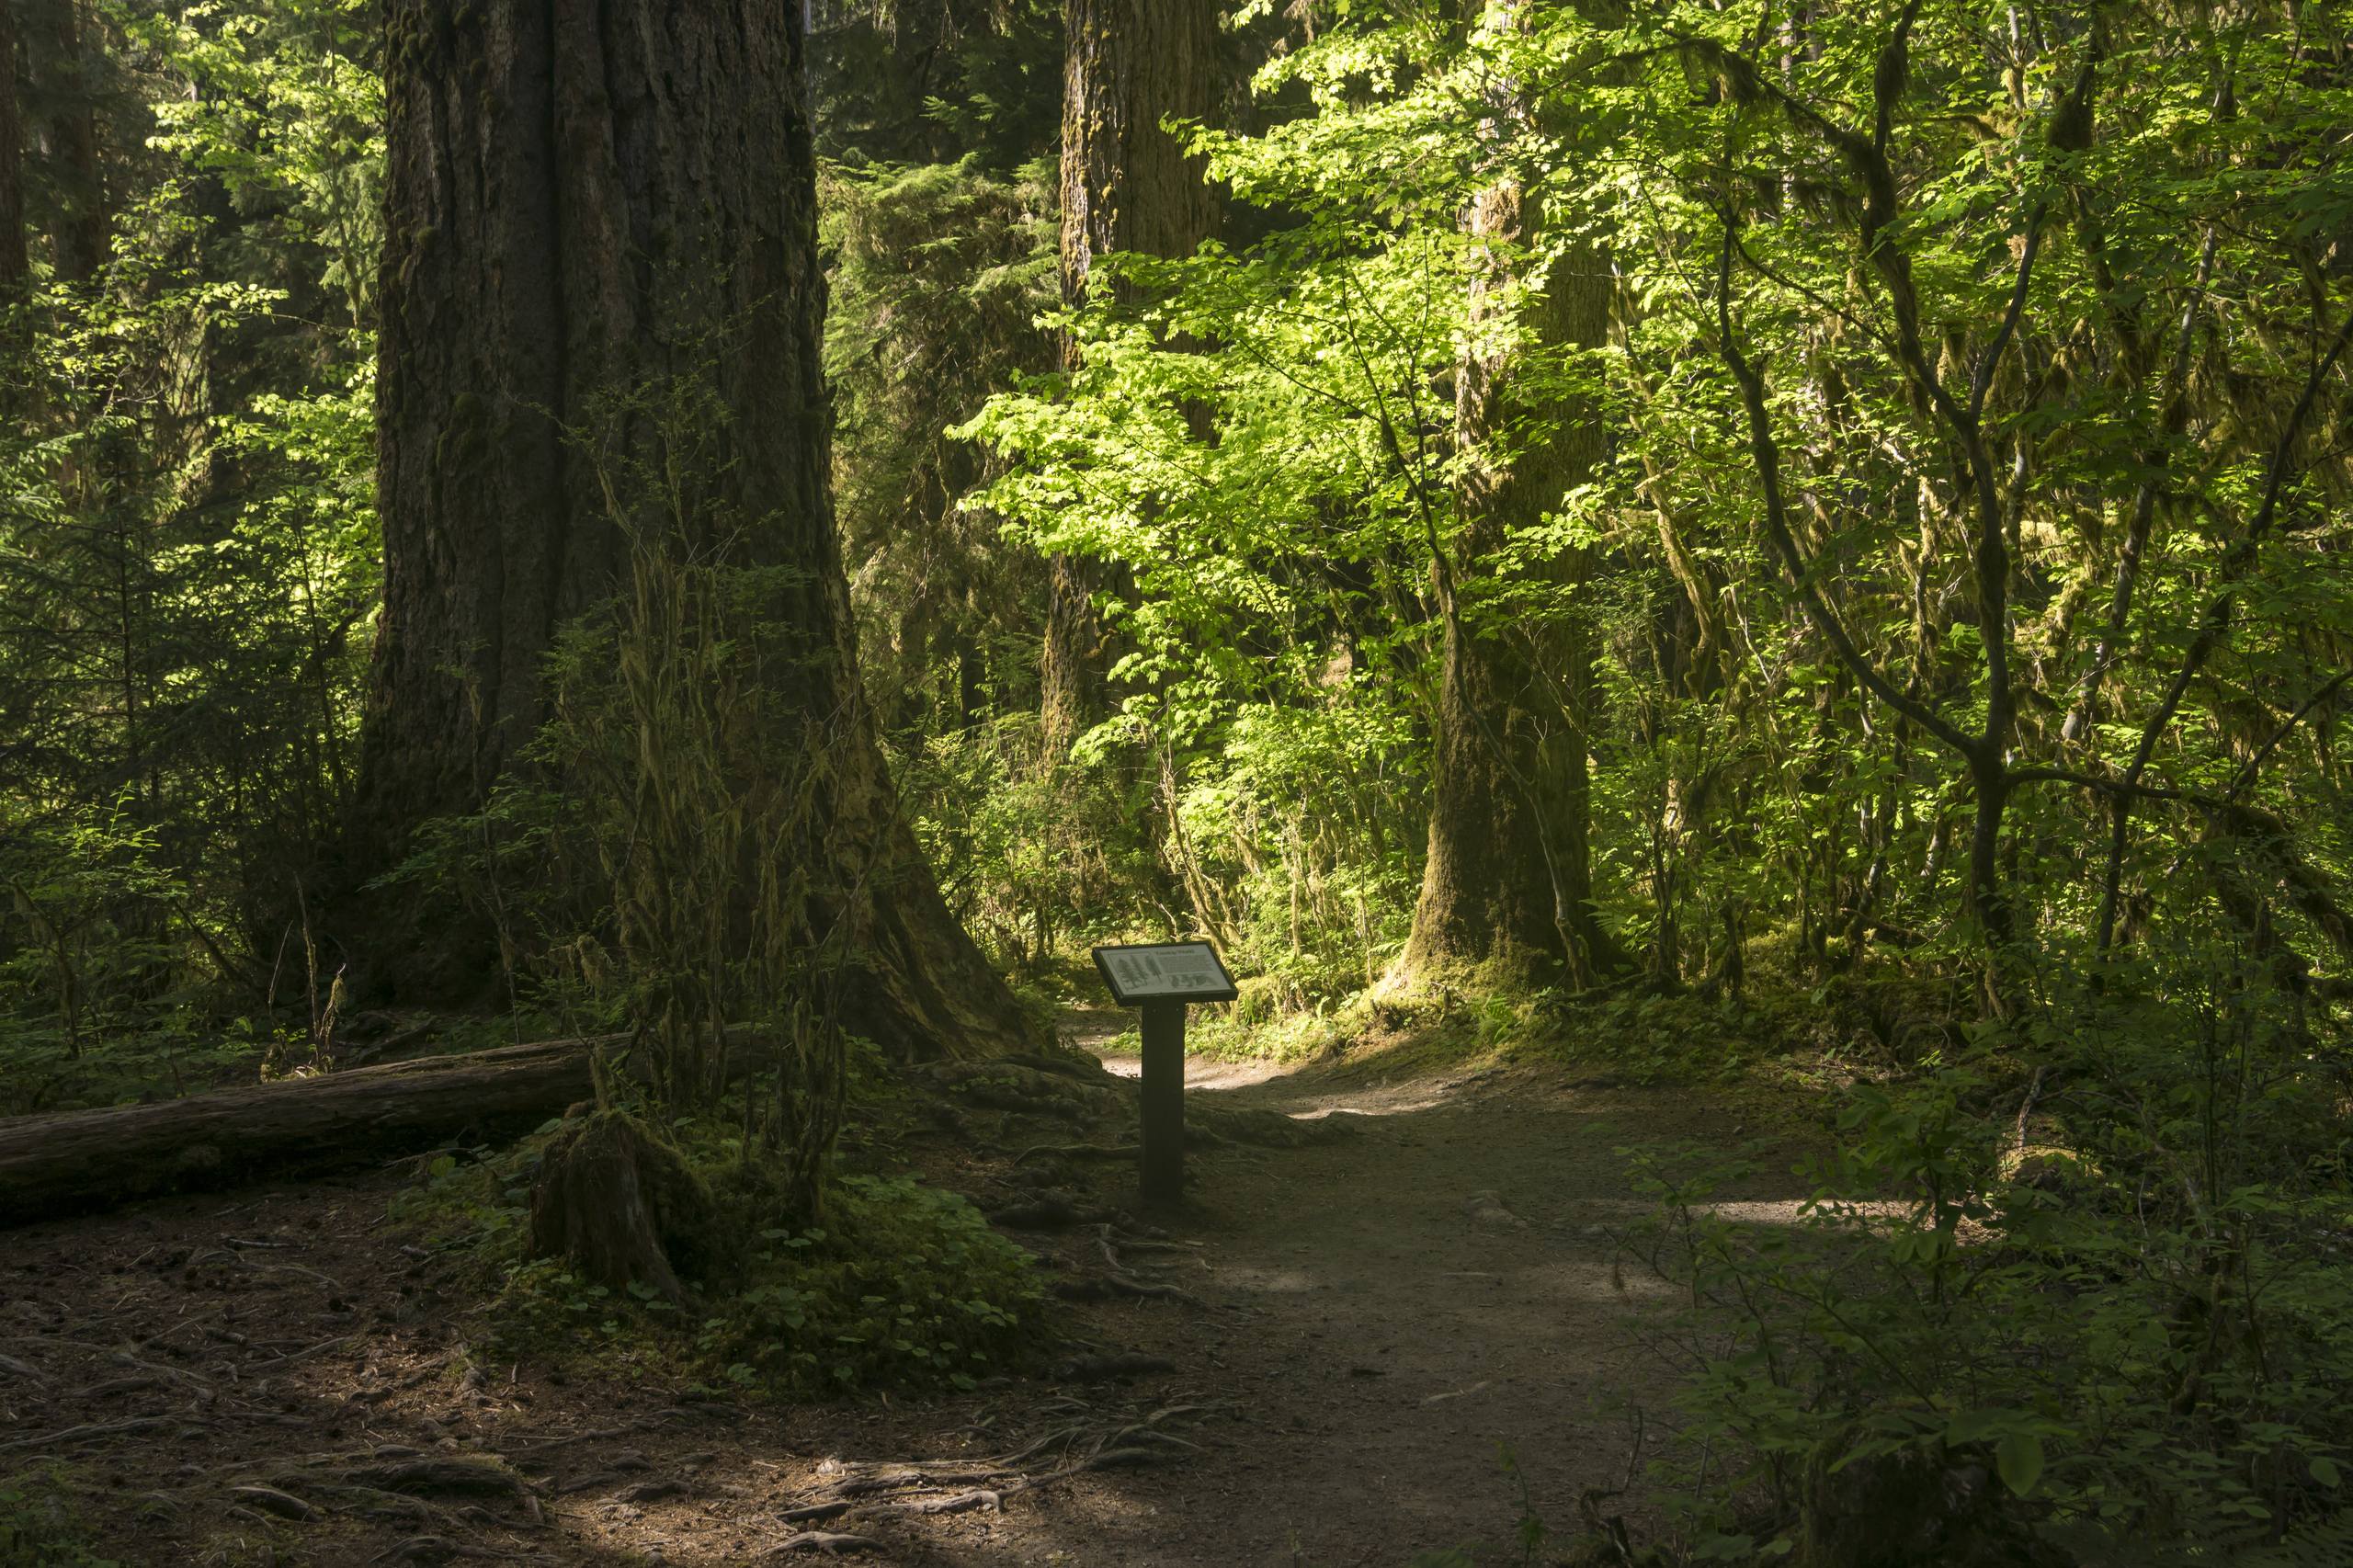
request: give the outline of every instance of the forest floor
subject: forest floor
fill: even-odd
[[[1403,1564],[1419,1551],[1512,1540],[1523,1513],[1573,1537],[1582,1494],[1625,1485],[1640,1426],[1658,1431],[1673,1370],[1649,1339],[1668,1290],[1620,1254],[1617,1235],[1640,1212],[1615,1150],[1631,1139],[1730,1140],[1743,1111],[1685,1088],[1628,1086],[1551,1062],[1446,1059],[1393,1045],[1303,1067],[1193,1062],[1194,1103],[1265,1110],[1346,1133],[1293,1148],[1219,1147],[1191,1156],[1192,1203],[1160,1232],[1086,1228],[1019,1238],[1052,1267],[1171,1288],[1160,1295],[1070,1305],[1063,1325],[1086,1358],[958,1397],[783,1406],[710,1401],[652,1380],[588,1380],[480,1358],[477,1313],[449,1266],[385,1218],[415,1168],[155,1203],[125,1213],[19,1231],[0,1255],[0,1471],[21,1510],[53,1510],[57,1539],[87,1529],[90,1562],[325,1565],[473,1561],[589,1565],[785,1562],[822,1558],[830,1544],[875,1564],[1340,1568]],[[953,1132],[907,1155],[929,1178],[990,1202],[1015,1172]],[[1743,1193],[1735,1207],[1768,1221],[1795,1208],[1795,1185]],[[1098,1051],[1111,1037],[1099,1015],[1072,1031]],[[1132,1176],[1114,1165],[1095,1176],[1107,1201]]]

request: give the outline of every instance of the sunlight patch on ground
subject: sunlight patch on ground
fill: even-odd
[[[1790,1226],[1802,1222],[1805,1199],[1726,1199],[1692,1205],[1695,1210],[1741,1224]],[[1658,1204],[1646,1199],[1586,1197],[1577,1200],[1574,1206],[1582,1217],[1596,1217],[1616,1228],[1650,1219],[1661,1212]],[[1906,1213],[1911,1206],[1900,1200],[1891,1199],[1873,1203],[1849,1204],[1843,1206],[1880,1218],[1897,1218]]]
[[[1421,1096],[1397,1098],[1375,1104],[1330,1104],[1284,1112],[1294,1120],[1316,1120],[1334,1116],[1350,1116],[1370,1118],[1388,1117],[1438,1108],[1448,1102],[1445,1095],[1426,1095]]]
[[[1227,1263],[1217,1267],[1214,1271],[1216,1281],[1223,1287],[1271,1293],[1290,1294],[1305,1293],[1329,1289],[1328,1285],[1303,1270],[1262,1267]]]
[[[1186,1086],[1188,1091],[1216,1092],[1253,1086],[1288,1074],[1293,1068],[1264,1061],[1228,1062],[1209,1058],[1188,1057],[1186,1063]],[[1141,1077],[1142,1057],[1130,1053],[1108,1053],[1099,1057],[1105,1068],[1115,1075],[1130,1078]]]

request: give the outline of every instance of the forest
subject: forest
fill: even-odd
[[[2336,0],[0,0],[0,1568],[870,1563],[1091,1568],[2079,1568],[2353,1563],[2353,16]],[[1162,1051],[1095,949],[1208,942],[1235,979]]]

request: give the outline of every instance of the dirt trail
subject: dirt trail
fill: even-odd
[[[1192,1062],[1190,1092],[1209,1102],[1347,1120],[1355,1135],[1296,1149],[1216,1148],[1192,1161],[1194,1204],[1157,1251],[1130,1246],[1120,1266],[1188,1296],[1078,1306],[1075,1331],[1100,1348],[1163,1357],[1172,1369],[1114,1381],[1022,1378],[954,1399],[776,1409],[700,1402],[654,1378],[618,1386],[477,1363],[462,1290],[381,1216],[412,1172],[200,1199],[17,1232],[0,1254],[0,1472],[54,1460],[79,1484],[82,1515],[124,1563],[426,1562],[443,1545],[580,1568],[811,1562],[773,1550],[801,1528],[782,1517],[862,1464],[1002,1456],[1081,1426],[1098,1434],[1163,1416],[1156,1464],[1069,1473],[970,1512],[842,1522],[875,1544],[857,1561],[911,1568],[1064,1564],[1094,1568],[1356,1568],[1510,1534],[1522,1497],[1558,1531],[1572,1528],[1581,1491],[1619,1485],[1627,1461],[1626,1403],[1659,1409],[1667,1379],[1631,1331],[1658,1290],[1635,1271],[1617,1278],[1607,1229],[1635,1214],[1612,1149],[1631,1137],[1727,1135],[1730,1122],[1679,1092],[1580,1085],[1563,1074],[1527,1068],[1384,1081],[1380,1058],[1302,1073]],[[510,1462],[530,1493],[431,1499],[429,1510],[333,1506],[306,1517],[254,1482],[297,1490],[328,1470],[480,1456]],[[1100,1272],[1091,1232],[1023,1240]]]
[[[1202,1243],[1187,1285],[1211,1305],[1208,1314],[1138,1314],[1131,1343],[1214,1368],[1246,1411],[1233,1440],[1182,1469],[1131,1483],[1134,1518],[1105,1517],[1091,1550],[1072,1562],[1165,1565],[1402,1563],[1413,1551],[1508,1537],[1522,1498],[1558,1531],[1573,1528],[1580,1492],[1621,1484],[1629,1449],[1628,1405],[1658,1407],[1668,1387],[1663,1369],[1631,1331],[1657,1286],[1615,1268],[1609,1231],[1634,1215],[1613,1150],[1631,1137],[1726,1132],[1665,1093],[1569,1087],[1558,1075],[1523,1071],[1387,1084],[1192,1063],[1188,1091],[1297,1115],[1348,1117],[1360,1134],[1342,1142],[1197,1163],[1197,1218],[1177,1233]]]

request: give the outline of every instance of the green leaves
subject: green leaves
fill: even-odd
[[[2016,1430],[2004,1435],[1995,1445],[1995,1460],[1998,1472],[2003,1482],[2014,1494],[2022,1497],[2031,1494],[2042,1475],[2046,1460],[2041,1438],[2030,1431]]]

